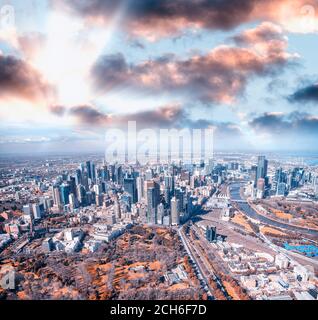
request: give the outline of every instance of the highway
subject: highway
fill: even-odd
[[[238,208],[251,218],[272,226],[300,233],[305,235],[309,235],[318,237],[318,231],[313,230],[295,226],[274,220],[266,217],[258,213],[242,198],[240,193],[240,189],[242,185],[241,183],[234,183],[229,186],[230,195],[233,202],[235,202]]]

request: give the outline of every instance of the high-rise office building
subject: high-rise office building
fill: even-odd
[[[76,178],[70,175],[69,174],[67,181],[67,183],[70,187],[70,193],[71,193],[75,194],[76,192]]]
[[[78,185],[82,183],[82,171],[79,169],[77,169],[75,173],[75,184]]]
[[[92,179],[90,178],[92,178],[91,173],[91,162],[90,161],[86,161],[86,171],[88,178]]]
[[[174,177],[169,175],[166,175],[164,178],[165,187],[167,188],[167,187],[169,188],[171,193],[174,194]]]
[[[281,196],[285,196],[286,192],[286,184],[284,182],[280,182],[279,184],[278,182],[276,195]]]
[[[110,179],[110,177],[108,169],[106,165],[104,165],[101,170],[101,177],[103,182],[109,181]]]
[[[120,185],[123,185],[123,180],[124,176],[123,174],[122,167],[120,166],[116,166],[115,171],[115,182]]]
[[[131,195],[132,203],[136,203],[138,200],[137,195],[136,180],[133,178],[125,178],[124,181],[124,191]]]
[[[54,205],[59,208],[61,208],[62,204],[61,195],[59,187],[52,187],[52,192]]]
[[[96,194],[97,196],[98,194],[98,196],[102,194],[102,186],[99,184],[95,184],[93,188],[93,189]]]
[[[254,188],[255,186],[256,188],[257,178],[257,166],[253,165],[251,168],[250,173],[251,177],[251,181],[253,181]]]
[[[148,223],[155,224],[157,223],[157,207],[160,202],[160,186],[156,181],[152,180],[150,181],[146,181],[145,184],[146,193],[147,197],[146,196],[147,202],[147,219]]]
[[[143,189],[144,182],[143,178],[139,176],[139,177],[136,178],[137,195],[137,198],[138,202],[141,202],[144,197],[144,187]]]
[[[96,168],[94,163],[91,163],[90,171],[91,169],[90,177],[93,183],[94,182],[96,181]]]
[[[265,156],[260,156],[258,157],[257,172],[257,182],[260,178],[264,179],[267,175],[268,164],[268,160],[266,160]]]
[[[185,194],[183,189],[181,188],[176,188],[175,191],[175,196],[178,201],[178,208],[179,212],[183,212],[185,204]]]
[[[116,219],[121,219],[121,209],[119,201],[117,195],[114,202],[114,211]]]
[[[283,179],[283,172],[282,168],[278,168],[275,173],[275,179],[274,179],[277,184],[282,183],[280,182],[284,182]]]
[[[81,184],[77,186],[76,195],[77,193],[77,198],[79,202],[82,205],[80,206],[85,206],[86,202],[86,191],[83,185],[81,185]]]
[[[39,204],[35,203],[32,206],[33,216],[35,220],[38,220],[42,218],[42,216]]]
[[[132,201],[132,197],[128,192],[127,194],[126,192],[122,194],[120,202],[125,211],[123,212],[131,212]]]
[[[67,184],[62,184],[60,187],[61,200],[63,205],[65,205],[69,204],[69,194],[71,193],[70,190],[70,186]]]
[[[171,224],[174,225],[179,225],[180,223],[180,217],[179,204],[179,200],[174,197],[171,200]]]
[[[170,188],[165,186],[164,192],[164,196],[165,202],[167,207],[170,207],[171,193]]]
[[[160,203],[157,207],[157,224],[161,224],[163,223],[164,211],[164,207],[163,203]]]
[[[73,210],[77,207],[77,203],[75,195],[72,193],[70,193],[69,196],[69,203],[71,207],[72,211]]]

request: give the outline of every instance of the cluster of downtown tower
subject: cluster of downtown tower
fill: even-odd
[[[122,213],[134,211],[138,206],[139,214],[147,224],[177,225],[186,220],[200,207],[196,205],[197,197],[193,191],[195,187],[206,185],[207,181],[202,180],[195,173],[196,169],[200,170],[204,168],[210,176],[213,172],[213,164],[212,159],[209,164],[185,165],[181,164],[148,166],[138,167],[126,166],[118,164],[110,165],[103,164],[98,167],[90,160],[80,164],[73,174],[65,173],[58,177],[51,187],[51,191],[53,199],[53,211],[60,212],[74,212],[77,208],[95,205],[99,207],[106,206],[111,197],[114,204],[116,218],[120,218]],[[222,172],[226,169],[221,166],[214,169],[214,182],[222,181]]]

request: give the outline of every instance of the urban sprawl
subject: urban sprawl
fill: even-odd
[[[293,159],[245,154],[232,154],[218,153],[210,161],[187,164],[179,160],[163,164],[149,161],[148,165],[107,163],[98,155],[34,157],[1,157],[0,165],[0,279],[12,279],[0,283],[0,299],[174,299],[247,300],[318,300],[318,167]]]

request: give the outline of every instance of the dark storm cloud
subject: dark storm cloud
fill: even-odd
[[[118,10],[124,10],[126,14],[122,26],[132,35],[145,37],[151,40],[154,40],[159,37],[176,35],[186,28],[204,28],[212,30],[229,30],[245,23],[262,20],[267,20],[275,22],[280,22],[286,18],[286,9],[289,14],[288,19],[301,17],[300,10],[304,5],[308,4],[308,0],[233,0],[229,1],[221,0],[124,0],[117,1],[109,0],[75,0],[71,1],[61,0],[52,0],[56,5],[64,10],[69,10],[86,18],[89,23],[104,24],[110,23],[111,19]]]
[[[307,113],[294,112],[289,114],[277,113],[265,113],[261,116],[257,117],[250,121],[249,125],[256,131],[277,135],[283,134],[314,135],[318,135],[318,117],[313,116]]]
[[[317,103],[318,101],[318,84],[314,84],[300,89],[293,94],[288,98],[290,102],[303,102],[305,103],[310,102]]]
[[[173,25],[178,23],[190,24],[201,24],[205,27],[209,28],[224,29],[230,29],[245,21],[253,9],[256,1],[233,0],[231,1],[207,0],[192,1],[186,0],[139,0],[135,1],[123,0],[116,1],[110,0],[84,0],[66,1],[62,0],[52,2],[69,9],[89,19],[100,21],[107,21],[117,11],[121,8],[127,8],[129,22],[138,22],[137,26],[144,26],[145,28],[153,23],[157,26],[164,21],[168,24],[165,28],[178,28]],[[164,28],[161,24],[159,25]]]
[[[98,125],[104,125],[108,123],[109,121],[109,116],[101,112],[93,107],[87,105],[83,105],[81,106],[77,106],[70,109],[68,113],[71,116],[75,117],[78,122],[83,125],[89,125],[93,126]]]
[[[95,86],[99,92],[106,92],[114,88],[129,88],[157,94],[167,93],[172,94],[180,94],[198,99],[204,102],[223,103],[231,104],[244,93],[248,81],[255,76],[262,76],[273,75],[292,63],[294,57],[286,52],[288,42],[283,36],[280,28],[270,23],[265,23],[242,34],[240,42],[244,42],[245,47],[219,46],[204,55],[194,55],[186,60],[181,60],[173,55],[168,55],[152,60],[145,61],[138,64],[128,64],[122,54],[108,55],[102,56],[92,68],[92,76]],[[268,33],[270,37],[264,35]]]
[[[51,91],[51,89],[47,83],[45,83],[40,74],[30,66],[24,61],[16,58],[12,56],[5,56],[0,54],[0,98],[8,99],[12,98],[16,98],[25,99],[31,101],[35,101],[40,99],[44,99]]]
[[[121,53],[117,53],[119,54],[114,54],[101,57],[93,67],[92,72],[97,87],[101,87],[106,91],[120,84],[124,83],[127,79],[129,75],[129,67],[124,57]]]
[[[213,127],[215,135],[218,139],[227,138],[238,138],[242,137],[242,132],[238,126],[229,122],[218,122],[206,119],[192,119],[188,111],[178,104],[171,104],[159,107],[157,109],[144,111],[130,114],[114,115],[107,114],[100,111],[93,106],[86,105],[73,107],[67,110],[60,106],[51,107],[51,111],[58,116],[69,116],[74,119],[77,127],[88,127],[94,131],[98,131],[112,127],[126,129],[129,121],[136,121],[137,130],[148,128],[153,129],[182,129],[186,128],[193,129],[204,129]]]
[[[52,107],[51,111],[56,114],[61,116],[64,114],[74,117],[80,125],[96,126],[98,127],[109,126],[126,127],[129,120],[130,121],[136,121],[138,128],[162,128],[179,127],[188,124],[190,125],[187,113],[182,109],[180,105],[174,104],[160,107],[156,109],[129,114],[115,115],[106,114],[100,111],[93,106],[86,105],[73,107],[63,114],[60,111],[62,107]]]

